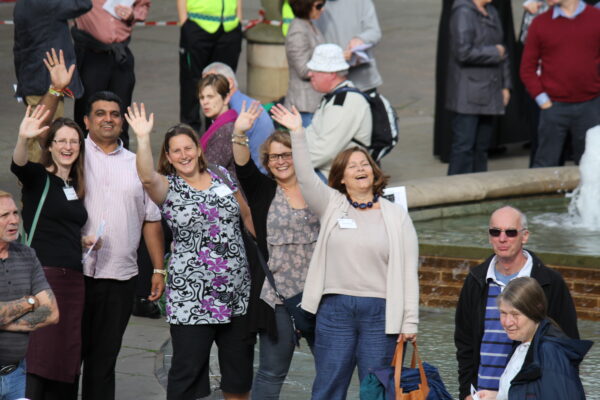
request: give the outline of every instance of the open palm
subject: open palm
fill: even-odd
[[[38,136],[44,132],[50,127],[46,126],[42,126],[43,121],[47,118],[49,111],[42,105],[39,106],[32,109],[31,105],[27,107],[25,115],[20,125],[19,130],[19,136],[28,139],[33,138]]]
[[[291,131],[296,131],[302,127],[302,120],[300,114],[297,109],[293,105],[291,111],[286,108],[282,104],[278,104],[271,108],[271,112],[274,120],[283,126]]]
[[[241,132],[245,132],[252,128],[252,126],[262,111],[262,107],[258,101],[253,101],[250,105],[246,111],[246,102],[242,101],[242,106],[234,125],[234,129]]]
[[[139,107],[138,104],[134,102],[131,107],[130,105],[127,112],[124,116],[130,127],[132,128],[138,139],[145,138],[149,137],[153,127],[154,121],[154,114],[152,113],[147,117],[144,103],[141,103]]]

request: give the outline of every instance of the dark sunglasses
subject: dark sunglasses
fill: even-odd
[[[317,3],[316,2],[315,7],[317,10],[321,10],[324,7],[325,3],[324,2],[322,3]]]
[[[507,229],[505,230],[497,228],[489,228],[488,232],[490,236],[495,237],[499,237],[502,232],[504,232],[508,238],[509,237],[513,238],[515,237],[521,232],[525,230],[525,229],[518,230],[516,229]]]

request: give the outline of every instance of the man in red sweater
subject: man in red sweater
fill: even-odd
[[[600,10],[585,4],[584,0],[548,0],[552,8],[535,18],[530,26],[520,68],[520,76],[528,91],[535,100],[541,109],[538,131],[538,144],[532,167],[545,167],[559,165],[567,133],[571,131],[574,160],[577,165],[585,148],[585,134],[588,129],[600,123]]]

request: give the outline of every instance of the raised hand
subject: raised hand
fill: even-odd
[[[291,112],[279,103],[271,108],[271,113],[274,120],[291,131],[295,131],[302,128],[302,120],[300,114],[297,109],[293,105]]]
[[[72,64],[68,69],[66,66],[63,51],[59,50],[58,56],[54,48],[52,48],[50,52],[46,52],[46,57],[43,61],[50,74],[51,83],[53,88],[58,91],[61,91],[70,84],[75,70],[75,64]]]
[[[20,125],[18,135],[22,138],[28,139],[33,138],[38,136],[44,132],[49,129],[49,126],[41,126],[46,119],[48,115],[49,111],[45,109],[44,105],[40,105],[32,109],[31,105],[27,107],[25,115]]]
[[[258,101],[253,101],[250,105],[246,111],[246,103],[247,102],[243,101],[242,106],[234,125],[234,130],[238,132],[245,132],[249,130],[252,126],[262,111],[262,107]]]
[[[129,125],[133,130],[138,140],[141,139],[149,138],[151,132],[153,127],[154,121],[154,115],[152,112],[147,119],[146,112],[144,103],[141,103],[139,107],[137,103],[134,102],[131,106],[128,107],[127,112],[124,116]]]

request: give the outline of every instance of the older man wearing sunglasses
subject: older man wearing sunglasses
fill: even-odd
[[[470,392],[471,385],[477,390],[497,390],[500,378],[512,349],[512,342],[501,327],[496,298],[511,279],[524,276],[531,276],[540,283],[548,300],[548,315],[557,322],[566,334],[573,338],[579,338],[575,307],[567,286],[559,273],[547,267],[531,252],[523,248],[530,235],[525,214],[513,207],[506,206],[498,209],[491,215],[488,230],[488,237],[494,252],[485,262],[473,268],[466,277],[458,302],[455,319],[455,342],[459,367],[459,400],[471,399]]]

